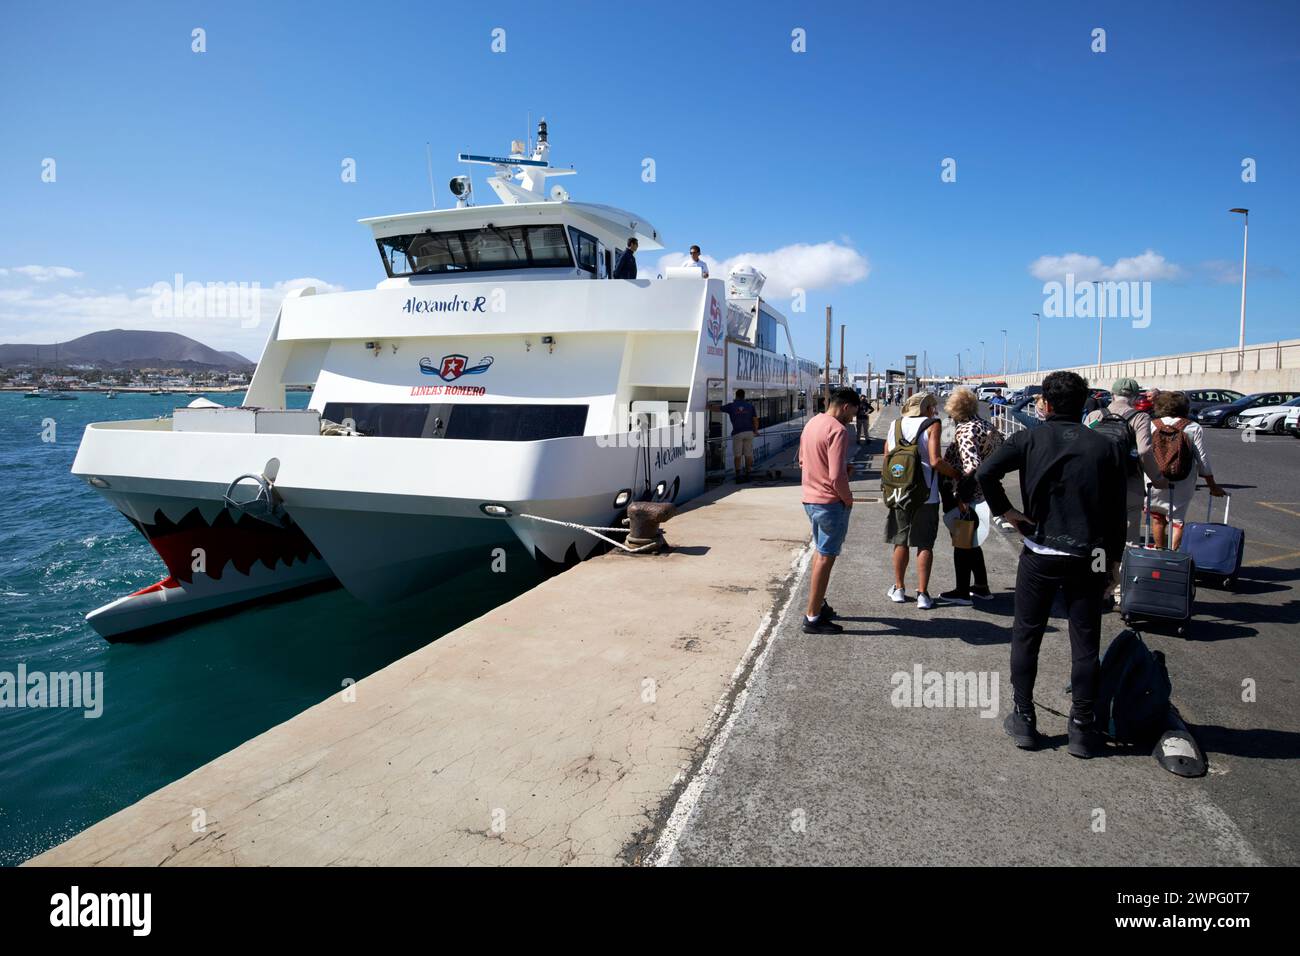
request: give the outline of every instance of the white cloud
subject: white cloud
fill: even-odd
[[[9,269],[0,269],[0,275],[7,275],[13,273],[21,275],[38,282],[44,282],[56,279],[80,278],[83,274],[69,267],[61,266],[25,265],[27,266],[16,266]]]
[[[308,276],[260,285],[255,319],[247,320],[237,315],[223,316],[186,315],[181,308],[176,313],[155,307],[159,300],[152,286],[131,291],[76,290],[55,292],[36,285],[0,288],[0,343],[65,341],[95,331],[118,328],[180,332],[218,350],[233,350],[257,360],[282,302],[290,291],[314,285],[319,293],[344,291],[342,286]],[[174,277],[159,279],[164,286],[173,286]],[[183,282],[199,281],[198,277],[186,277]]]
[[[732,270],[743,265],[753,266],[767,276],[763,294],[769,297],[787,297],[797,288],[809,291],[859,282],[868,276],[871,268],[868,259],[850,246],[833,241],[815,244],[794,244],[768,252],[743,253],[720,261],[706,254],[700,256],[707,262],[711,277],[725,279]],[[661,255],[655,270],[660,275],[666,267],[681,265],[689,259],[689,254],[683,252]]]
[[[1077,283],[1098,280],[1125,281],[1154,281],[1178,279],[1184,271],[1176,264],[1169,262],[1160,254],[1149,249],[1139,255],[1118,259],[1108,266],[1099,257],[1070,252],[1060,256],[1041,256],[1029,265],[1029,272],[1041,281],[1061,280],[1071,273]]]

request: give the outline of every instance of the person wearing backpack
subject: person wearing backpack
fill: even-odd
[[[1164,489],[1167,485],[1155,461],[1151,441],[1151,419],[1149,415],[1136,409],[1134,403],[1142,393],[1138,382],[1131,378],[1120,378],[1112,384],[1112,400],[1108,408],[1100,408],[1085,416],[1084,424],[1114,441],[1120,448],[1125,464],[1127,491],[1125,499],[1127,532],[1125,544],[1135,546],[1141,544],[1146,483],[1150,482],[1153,488]],[[1110,575],[1114,601],[1119,603],[1121,587],[1118,560],[1111,566]]]
[[[1165,547],[1166,528],[1172,524],[1170,548],[1177,551],[1181,541],[1184,517],[1195,493],[1199,476],[1204,478],[1212,496],[1223,497],[1227,492],[1215,481],[1204,442],[1204,433],[1201,425],[1189,418],[1190,403],[1185,393],[1178,391],[1160,391],[1154,400],[1151,439],[1154,459],[1166,487],[1161,487],[1153,482],[1150,502],[1153,540],[1156,547]]]
[[[934,547],[939,525],[940,493],[938,475],[959,479],[961,474],[940,456],[941,424],[937,416],[937,399],[930,392],[919,392],[909,396],[887,435],[881,482],[883,499],[888,507],[884,539],[893,546],[894,584],[885,593],[895,603],[906,602],[904,582],[911,548],[917,549],[917,608],[929,610],[935,603],[928,590]]]
[[[1104,590],[1108,581],[1108,561],[1119,561],[1125,540],[1125,464],[1116,443],[1082,424],[1082,409],[1088,394],[1087,382],[1073,372],[1059,371],[1045,377],[1040,398],[1046,417],[1042,425],[1010,435],[981,465],[976,475],[992,513],[1011,521],[1022,533],[1024,545],[1017,569],[1010,661],[1015,704],[1002,725],[1017,747],[1034,749],[1042,745],[1033,700],[1040,648],[1057,594],[1063,594],[1071,652],[1071,712],[1068,727],[1068,753],[1084,759],[1105,753],[1104,739],[1093,712],[1100,679],[1099,651]],[[1014,510],[1001,482],[1009,472],[1018,471],[1023,511]]]

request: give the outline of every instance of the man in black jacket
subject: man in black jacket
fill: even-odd
[[[1080,423],[1088,388],[1082,377],[1070,372],[1055,372],[1045,377],[1040,398],[1046,418],[1042,426],[1012,435],[980,467],[976,475],[992,512],[1017,526],[1025,539],[1017,575],[1010,664],[1015,703],[1003,726],[1019,747],[1033,749],[1041,744],[1032,700],[1039,650],[1056,594],[1063,590],[1068,619],[1072,661],[1071,680],[1072,705],[1067,748],[1072,755],[1085,758],[1104,753],[1104,741],[1095,724],[1093,708],[1100,676],[1099,648],[1103,599],[1109,561],[1119,561],[1126,537],[1125,470],[1118,445]],[[1010,471],[1018,471],[1024,513],[1013,508],[1000,482]]]
[[[637,276],[637,264],[635,258],[635,253],[638,247],[638,240],[634,238],[629,238],[626,249],[620,253],[613,274],[612,279],[630,279],[635,280]]]

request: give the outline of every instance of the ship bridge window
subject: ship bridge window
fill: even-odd
[[[577,264],[579,268],[594,274],[597,270],[598,248],[598,240],[593,236],[573,227],[568,227],[577,257]]]
[[[495,226],[488,224],[476,229],[408,234],[380,238],[376,241],[389,277],[527,268],[569,268],[573,264],[562,225]]]
[[[584,432],[588,411],[588,405],[564,404],[560,405],[439,403],[371,403],[331,402],[326,404],[322,417],[333,422],[349,422],[361,436],[412,438],[446,438],[466,440],[525,441],[581,436]]]
[[[758,348],[770,352],[775,352],[777,343],[776,322],[773,316],[760,312],[757,325],[757,333],[756,344]]]

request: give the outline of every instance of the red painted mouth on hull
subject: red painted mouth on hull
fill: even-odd
[[[131,593],[129,596],[133,597],[159,591],[165,588],[175,588],[181,585],[173,576],[169,575],[168,577],[160,581]]]
[[[282,528],[248,517],[236,521],[227,510],[222,510],[210,525],[198,508],[194,508],[178,522],[172,522],[161,509],[156,511],[153,524],[133,521],[163,560],[169,572],[169,578],[144,590],[176,586],[180,583],[193,583],[197,549],[202,551],[204,574],[215,580],[220,580],[228,563],[241,575],[248,575],[254,564],[260,562],[270,571],[282,562],[286,565],[305,561],[310,557],[322,557],[296,524]]]

